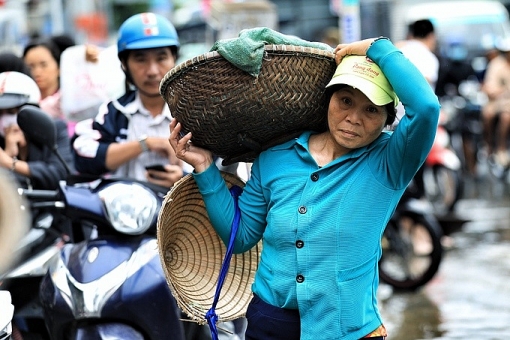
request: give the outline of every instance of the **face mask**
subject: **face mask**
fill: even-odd
[[[17,125],[17,114],[2,114],[4,115],[0,116],[0,135],[3,137],[5,137],[5,129],[11,126],[12,125]]]

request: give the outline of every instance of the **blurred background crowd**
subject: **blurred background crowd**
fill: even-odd
[[[297,36],[306,40],[325,40],[334,44],[341,39],[385,35],[396,41],[406,37],[408,23],[429,16],[437,26],[439,38],[438,53],[445,53],[446,46],[454,40],[468,46],[471,57],[492,46],[496,37],[507,34],[505,13],[485,1],[480,5],[459,2],[454,6],[455,10],[445,12],[433,9],[436,4],[446,2],[435,0],[319,0],[315,1],[297,0],[247,0],[243,1],[225,0],[107,0],[81,1],[59,0],[1,0],[0,5],[0,48],[21,51],[24,45],[35,36],[48,36],[66,33],[78,44],[86,43],[107,46],[114,42],[119,25],[132,14],[145,11],[150,11],[168,17],[176,27],[183,45],[202,44],[201,48],[206,50],[216,40],[237,35],[239,29],[257,26],[265,26],[277,29],[283,33]],[[510,7],[510,0],[498,0],[505,7]],[[428,4],[427,8],[416,6],[420,4]]]
[[[457,202],[466,192],[463,179],[476,179],[489,174],[510,184],[510,21],[509,16],[510,0],[313,0],[94,0],[84,1],[62,0],[0,0],[0,72],[16,71],[26,75],[13,81],[12,94],[24,97],[25,102],[7,103],[0,109],[0,135],[4,134],[4,125],[14,125],[12,117],[23,104],[34,104],[59,122],[59,147],[74,173],[70,147],[81,126],[76,123],[91,121],[100,112],[101,105],[117,99],[134,113],[143,113],[147,121],[134,127],[160,125],[156,135],[131,134],[125,138],[130,139],[133,159],[167,147],[169,112],[158,92],[159,83],[165,73],[179,63],[210,50],[217,40],[237,37],[242,29],[264,26],[309,41],[321,41],[332,46],[370,37],[385,36],[390,38],[426,77],[441,102],[442,109],[435,147],[416,179],[420,197],[425,196],[434,206],[436,215],[441,218],[444,235],[442,245],[449,249],[453,246],[449,235],[454,221],[450,218]],[[167,37],[172,41],[162,46],[145,46],[150,49],[171,47],[165,57],[146,56],[148,61],[163,61],[147,86],[128,57],[137,56],[118,49],[127,38],[119,33],[119,27],[132,15],[150,11],[170,21]],[[53,160],[43,154],[39,157],[45,162],[38,169],[28,163],[42,160],[30,159],[16,148],[10,155],[8,144],[19,145],[22,135],[17,131],[10,131],[11,137],[0,136],[0,167],[31,178],[34,188],[39,184],[44,189],[56,187],[58,179],[67,175],[64,167],[52,165]],[[84,135],[90,138],[73,149],[86,154],[96,135],[87,129]],[[244,180],[249,174],[249,166],[234,169]],[[4,95],[8,75],[0,77],[0,97]],[[149,108],[154,108],[156,118],[157,124],[149,120]],[[191,170],[184,164],[178,173],[178,179]],[[117,168],[117,162],[113,165],[105,163],[105,168]],[[145,167],[146,171],[169,172]],[[119,107],[114,105],[107,110],[114,111]],[[148,158],[139,157],[148,166]],[[48,176],[50,169],[55,174],[54,178]],[[11,117],[4,122],[1,116]]]
[[[0,52],[9,52],[23,57],[35,39],[52,38],[61,50],[51,52],[60,70],[60,75],[49,89],[42,90],[43,109],[55,116],[65,118],[71,122],[69,129],[71,136],[76,122],[94,116],[100,103],[120,96],[124,90],[123,76],[116,55],[116,41],[120,24],[133,14],[148,11],[159,14],[169,19],[176,28],[180,43],[179,53],[176,64],[208,51],[216,40],[236,37],[242,29],[264,26],[308,41],[322,41],[334,47],[339,43],[377,36],[387,36],[398,45],[412,37],[410,25],[421,19],[431,20],[434,35],[427,44],[439,63],[433,85],[437,94],[443,101],[445,116],[464,138],[477,139],[469,145],[462,140],[458,142],[457,150],[468,173],[475,174],[479,148],[495,166],[494,170],[500,178],[505,175],[510,161],[502,140],[507,138],[505,119],[498,120],[501,115],[488,112],[483,122],[481,112],[487,101],[503,88],[482,89],[488,61],[497,55],[506,53],[510,48],[509,0],[462,1],[414,0],[247,0],[243,1],[225,0],[110,0],[80,1],[58,0],[1,0],[0,5]],[[101,65],[92,67],[85,58],[91,47],[94,54],[102,51]],[[502,126],[499,141],[488,140],[497,132],[495,125]],[[59,97],[51,99],[50,93],[55,93],[56,86],[60,86]],[[60,54],[71,45],[75,47],[62,58]]]

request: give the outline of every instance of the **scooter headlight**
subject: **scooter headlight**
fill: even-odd
[[[134,183],[129,184],[125,183],[115,183],[99,191],[99,196],[102,200],[109,220],[113,227],[118,231],[126,234],[135,235],[141,234],[148,230],[157,215],[158,203],[154,193],[150,191],[141,185]]]

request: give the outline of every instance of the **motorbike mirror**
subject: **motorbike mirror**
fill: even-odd
[[[52,150],[56,150],[56,127],[51,117],[39,108],[31,105],[25,105],[20,108],[17,117],[17,123],[27,138],[35,144],[47,146]]]
[[[23,105],[20,109],[17,115],[17,123],[29,141],[39,145],[47,146],[52,150],[62,163],[66,169],[66,170],[69,175],[71,171],[68,165],[58,151],[57,142],[57,129],[52,118],[38,107],[30,105]]]

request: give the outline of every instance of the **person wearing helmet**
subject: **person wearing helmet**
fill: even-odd
[[[13,71],[19,72],[27,75],[31,76],[30,70],[22,58],[12,52],[8,51],[3,51],[5,52],[0,52],[0,72]]]
[[[103,104],[95,118],[82,121],[77,124],[72,141],[76,169],[79,173],[98,176],[110,173],[114,175],[146,181],[168,188],[183,176],[182,163],[175,156],[167,138],[169,124],[172,119],[169,109],[159,92],[159,85],[165,74],[175,66],[178,50],[180,45],[177,33],[171,22],[161,15],[146,12],[134,15],[127,19],[119,28],[117,46],[119,59],[129,85],[125,94],[116,100]],[[159,170],[145,169],[153,165],[159,165]]]
[[[21,187],[32,187],[36,189],[52,190],[58,188],[59,181],[65,179],[67,175],[67,170],[53,150],[46,146],[32,144],[25,137],[17,122],[17,114],[22,106],[31,105],[39,107],[40,93],[38,86],[32,78],[25,74],[13,71],[0,72],[0,166],[13,172]],[[57,128],[57,147],[62,158],[71,166],[72,158],[69,139],[65,122],[61,120],[54,120]]]

